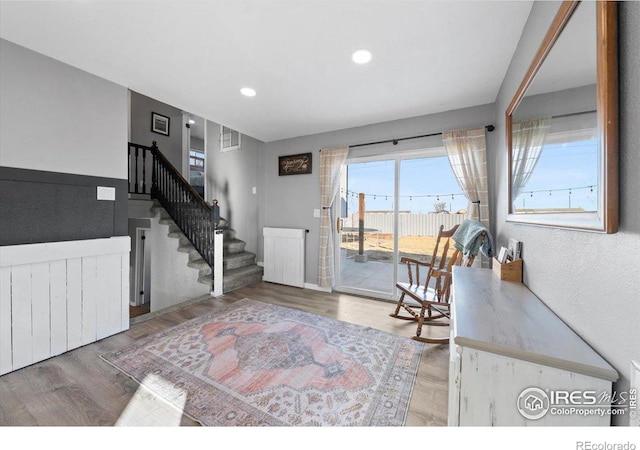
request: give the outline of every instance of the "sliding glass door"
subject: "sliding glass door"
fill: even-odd
[[[385,298],[391,298],[394,292],[395,268],[395,200],[397,161],[386,159],[365,160],[348,162],[344,169],[340,192],[340,202],[341,212],[339,221],[338,278],[338,290]]]
[[[336,261],[337,283],[336,290],[390,300],[396,299],[395,285],[397,281],[408,281],[406,266],[401,263],[401,258],[430,259],[440,224],[449,229],[466,217],[467,201],[458,186],[443,149],[433,149],[428,151],[398,156],[349,159],[343,170],[338,203],[340,207],[338,225],[339,232],[336,247]]]

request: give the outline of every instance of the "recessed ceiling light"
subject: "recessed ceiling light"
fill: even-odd
[[[362,49],[355,51],[352,55],[352,59],[355,63],[360,64],[365,64],[371,61],[372,57],[372,56],[371,52],[367,50]]]
[[[242,94],[248,97],[253,97],[256,95],[256,91],[254,89],[247,87],[243,87],[240,91]]]

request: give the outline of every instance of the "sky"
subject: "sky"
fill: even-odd
[[[464,196],[452,172],[446,156],[437,157],[400,160],[399,210],[415,213],[425,213],[434,211],[434,204],[440,202],[447,202],[447,210],[455,212],[461,209],[467,209],[468,202]],[[358,212],[358,200],[357,193],[361,192],[365,193],[365,207],[367,211],[376,210],[393,210],[394,178],[395,161],[391,160],[362,163],[348,164],[349,212]]]
[[[545,145],[534,172],[520,195],[516,200],[516,208],[576,208],[581,207],[588,211],[597,211],[597,173],[598,161],[596,140],[565,144]],[[399,211],[412,211],[416,214],[433,212],[435,203],[446,202],[446,209],[451,212],[468,209],[468,203],[454,176],[446,156],[400,160]],[[348,164],[348,209],[350,213],[358,211],[358,193],[365,193],[365,207],[366,211],[393,211],[394,177],[394,159],[369,162]]]
[[[545,145],[537,165],[523,192],[515,201],[516,208],[582,208],[586,211],[597,211],[597,170],[598,166],[597,141],[593,140],[554,145]],[[573,188],[570,192],[568,188]]]

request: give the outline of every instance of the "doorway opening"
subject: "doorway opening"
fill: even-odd
[[[130,302],[130,318],[150,313],[151,300],[150,296],[151,286],[150,274],[151,252],[150,246],[146,245],[146,239],[151,229],[146,227],[135,226],[135,240],[131,255],[133,262],[133,267],[130,273],[133,278]]]
[[[183,119],[185,123],[185,132],[183,135],[183,151],[186,156],[187,163],[184,168],[185,177],[193,188],[203,199],[205,198],[206,170],[206,154],[205,150],[206,146],[206,120],[193,114],[183,113]]]

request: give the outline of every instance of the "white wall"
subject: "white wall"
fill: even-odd
[[[640,178],[638,174],[640,167],[640,130],[637,125],[640,120],[640,2],[619,2],[620,165],[620,225],[618,233],[611,235],[532,226],[505,222],[507,210],[507,168],[504,113],[529,66],[559,6],[558,2],[535,2],[530,16],[511,64],[503,83],[496,103],[496,121],[498,125],[497,144],[489,158],[495,172],[490,188],[496,197],[494,212],[496,232],[496,246],[505,245],[510,237],[523,241],[524,283],[562,319],[619,371],[621,378],[615,387],[619,392],[629,388],[630,360],[640,358],[640,275],[640,263],[637,257],[640,252]]]
[[[220,152],[220,125],[206,120],[206,154],[205,158],[206,170],[206,201],[210,203],[215,197],[219,201],[221,217],[229,221],[229,226],[237,231],[237,238],[244,241],[246,251],[258,254],[258,236],[262,233],[258,228],[258,194],[253,194],[252,187],[258,188],[258,156],[261,151],[262,142],[245,135],[242,136],[241,149],[225,152]]]
[[[127,122],[127,90],[123,87],[17,45],[5,40],[0,40],[0,98],[0,121],[2,128],[0,135],[0,166],[123,179],[127,179],[127,167],[126,150],[128,127]]]
[[[187,267],[189,257],[188,253],[178,252],[178,238],[167,237],[169,226],[159,223],[160,214],[150,220],[151,232],[146,235],[147,244],[151,250],[151,273],[150,278],[151,291],[150,295],[151,303],[151,313],[208,294],[211,290],[207,285],[198,283],[198,269]]]
[[[128,329],[129,323],[128,293],[129,289],[129,258],[130,240],[127,236],[102,239],[33,244],[2,247],[0,255],[0,375],[96,341]]]
[[[397,138],[434,133],[456,129],[476,128],[493,123],[495,112],[493,105],[484,105],[475,107],[354,128],[272,142],[264,144],[259,154],[259,202],[260,206],[259,231],[264,227],[303,228],[310,230],[306,242],[306,266],[305,283],[317,284],[319,225],[319,219],[313,217],[313,210],[320,207],[319,162],[319,149],[327,147],[337,147]],[[431,138],[403,141],[396,146],[388,144],[357,148],[350,152],[351,156],[359,156],[389,153],[442,146],[441,136]],[[285,176],[278,176],[278,156],[302,153],[313,152],[312,174]],[[262,262],[263,240],[259,232],[258,260]],[[495,132],[487,134],[487,147],[492,149]]]

